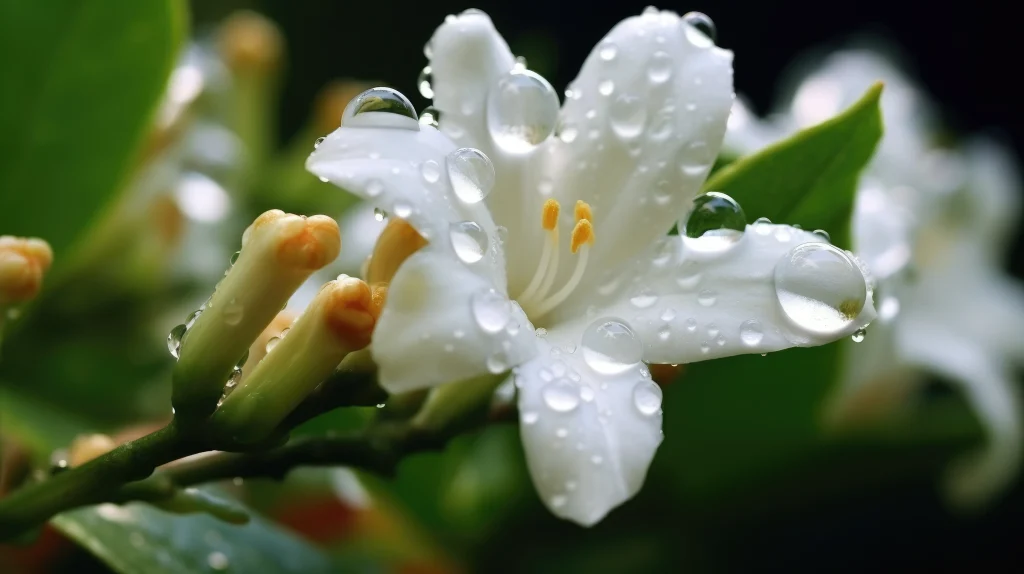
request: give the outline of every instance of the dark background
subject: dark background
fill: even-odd
[[[953,517],[937,499],[933,476],[882,485],[862,484],[848,496],[822,499],[766,484],[764,497],[782,491],[777,511],[759,512],[754,518],[735,511],[725,516],[677,516],[678,508],[659,504],[658,483],[648,483],[641,497],[615,513],[598,528],[587,531],[543,517],[519,523],[480,550],[479,565],[491,569],[522,570],[543,560],[545,552],[589,538],[591,544],[618,544],[622,527],[635,528],[637,544],[654,544],[692,571],[807,571],[1007,570],[1022,557],[1020,533],[1024,518],[1024,494],[1020,486],[980,517]],[[921,84],[939,102],[945,122],[955,135],[986,132],[1005,138],[1016,150],[1024,149],[1024,114],[1016,75],[1022,53],[1020,23],[1007,4],[971,3],[786,1],[746,2],[723,0],[718,2],[662,3],[657,7],[683,13],[695,9],[709,14],[718,26],[718,45],[735,51],[736,90],[750,98],[759,113],[771,107],[777,82],[790,62],[808,50],[842,46],[845,41],[865,33],[885,36],[903,49]],[[315,94],[330,78],[347,77],[380,81],[402,90],[420,109],[427,103],[416,93],[415,80],[425,61],[421,48],[446,14],[477,6],[488,13],[517,54],[524,55],[561,93],[595,43],[621,18],[640,13],[649,1],[598,2],[519,0],[384,2],[284,0],[254,4],[282,26],[289,50],[281,108],[282,137],[295,133],[306,119]],[[194,7],[198,24],[219,19],[239,2],[206,2]],[[666,567],[630,562],[631,546],[622,543],[621,564],[595,563],[592,570],[635,571]],[[1009,258],[1017,276],[1024,267],[1019,240]],[[528,536],[530,547],[517,547]],[[821,480],[836,479],[825,472]]]

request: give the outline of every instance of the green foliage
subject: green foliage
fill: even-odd
[[[42,237],[52,244],[58,263],[124,183],[137,158],[138,151],[184,35],[186,9],[180,0],[44,0],[36,2],[5,2],[0,5],[0,67],[4,72],[4,89],[0,91],[0,194],[0,233]]]

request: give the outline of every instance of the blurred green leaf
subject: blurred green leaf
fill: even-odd
[[[203,513],[183,516],[170,514],[141,503],[132,503],[121,506],[107,504],[80,509],[57,516],[50,522],[60,531],[101,559],[116,572],[126,574],[185,573],[214,571],[283,573],[292,572],[305,574],[336,571],[327,556],[317,548],[256,515],[246,526],[229,525]]]
[[[69,444],[74,437],[86,427],[82,421],[49,405],[28,397],[8,388],[4,381],[0,381],[0,437],[11,437],[31,452],[37,465],[44,463],[53,449]]]
[[[179,0],[43,0],[0,2],[0,66],[5,76],[0,96],[0,232],[44,237],[52,246],[59,260],[127,179],[174,61],[185,29],[185,4]]]
[[[824,229],[833,234],[833,242],[846,248],[846,237],[835,232],[847,229],[860,174],[872,156],[883,132],[881,112],[879,107],[882,85],[878,83],[868,90],[862,98],[838,116],[803,131],[721,168],[706,182],[705,189],[726,193],[738,201],[749,217],[767,217],[774,221],[800,225],[807,229]]]

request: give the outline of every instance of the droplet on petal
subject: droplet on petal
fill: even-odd
[[[167,340],[167,346],[169,351],[173,358],[178,359],[182,342],[187,329],[185,324],[179,324],[172,329],[168,335]]]
[[[508,299],[492,289],[485,289],[474,294],[471,301],[472,312],[477,323],[485,332],[496,333],[503,329],[509,322],[511,315],[511,304]]]
[[[662,403],[663,393],[659,385],[650,380],[642,380],[635,385],[633,392],[634,405],[640,413],[646,416],[652,416],[660,411]]]
[[[794,248],[776,263],[774,273],[775,292],[781,308],[788,318],[799,327],[814,333],[825,334],[834,334],[850,326],[866,304],[867,285],[859,266],[843,251],[827,243],[805,243]]]
[[[866,335],[866,330],[863,328],[856,330],[851,337],[852,341],[856,343],[860,343],[865,339]]]
[[[723,252],[737,244],[742,237],[746,226],[746,217],[740,205],[729,196],[718,192],[707,192],[694,199],[690,211],[680,223],[679,227],[684,241],[688,248],[702,252]]]
[[[673,62],[671,58],[666,52],[658,51],[652,57],[648,65],[648,77],[652,83],[659,84],[663,83],[670,79],[673,68]]]
[[[760,235],[765,236],[771,233],[772,229],[770,219],[766,217],[761,217],[756,219],[752,225],[752,229]]]
[[[565,379],[560,379],[546,385],[542,390],[543,399],[546,405],[552,410],[559,412],[568,412],[574,410],[578,405],[580,400],[579,395],[573,383]]]
[[[588,326],[582,336],[581,347],[585,361],[591,368],[600,373],[607,374],[614,374],[623,372],[634,366],[641,361],[643,354],[643,344],[628,324],[618,318],[603,318],[595,321]]]
[[[432,70],[430,66],[425,66],[420,73],[417,80],[417,86],[420,94],[427,99],[433,99],[434,95],[432,87]]]
[[[488,93],[486,116],[489,130],[496,144],[503,149],[512,153],[524,153],[530,151],[553,133],[558,122],[559,102],[557,94],[551,85],[541,76],[530,70],[516,68],[498,80]]]
[[[488,248],[489,244],[488,236],[477,223],[470,221],[454,222],[450,226],[450,236],[454,250],[459,259],[468,264],[474,263],[482,259]]]
[[[450,153],[447,157],[447,170],[453,188],[458,198],[465,203],[472,204],[480,202],[490,193],[495,181],[495,173],[493,165],[488,157],[482,152],[474,148],[460,148]]]
[[[419,130],[418,118],[415,109],[406,97],[394,89],[383,87],[377,87],[365,91],[351,100],[344,110],[341,123],[345,127],[378,128],[400,128],[414,130]]]
[[[686,26],[686,35],[688,40],[696,46],[704,48],[712,46],[717,39],[717,31],[714,22],[706,14],[695,11],[684,14],[681,18]]]
[[[600,58],[605,61],[610,61],[614,60],[617,54],[617,46],[614,42],[606,41],[599,46],[598,53]]]
[[[624,139],[631,139],[640,135],[643,131],[646,121],[646,109],[641,100],[634,96],[624,94],[615,98],[609,109],[609,121],[612,128],[617,135]]]
[[[754,347],[761,343],[763,336],[763,329],[759,321],[751,319],[743,322],[740,327],[740,337],[742,342],[747,346]]]
[[[422,126],[428,126],[436,129],[438,128],[441,115],[439,111],[431,105],[422,111],[419,118],[419,124]]]

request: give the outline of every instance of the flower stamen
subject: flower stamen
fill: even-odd
[[[527,287],[516,299],[521,302],[528,301],[543,294],[538,292],[541,288],[547,276],[551,273],[550,266],[553,254],[555,258],[555,265],[557,269],[557,246],[559,238],[557,222],[560,211],[560,203],[554,199],[549,199],[543,204],[541,218],[542,227],[545,231],[547,236],[545,239],[538,267]]]
[[[585,249],[593,244],[595,238],[592,222],[588,219],[579,219],[574,227],[571,238],[570,249],[573,254],[579,253],[574,271],[565,285],[558,291],[540,302],[532,309],[531,318],[535,321],[558,305],[567,300],[580,283],[585,271],[589,256],[589,249]],[[586,208],[589,215],[589,206],[583,203]],[[581,212],[577,203],[577,214]]]

